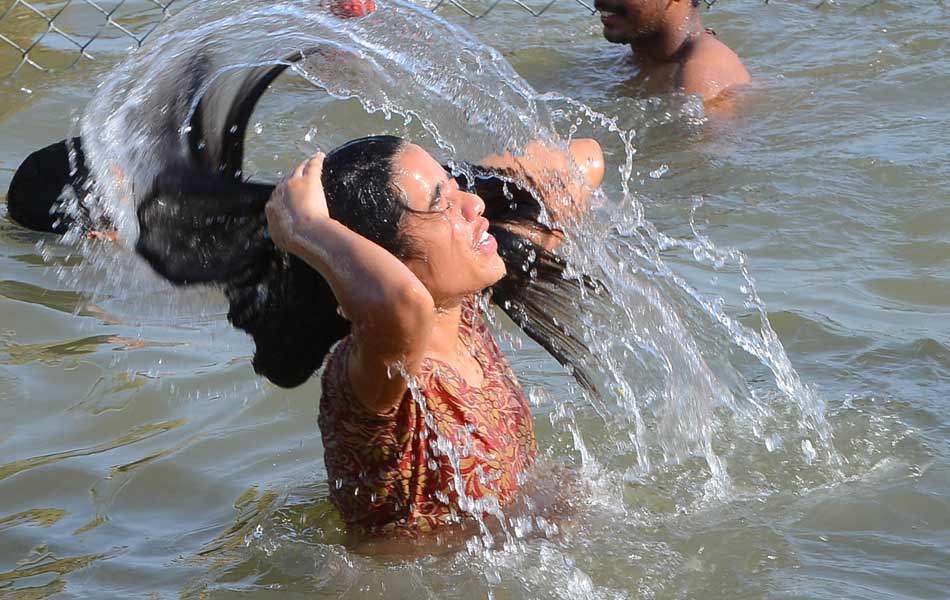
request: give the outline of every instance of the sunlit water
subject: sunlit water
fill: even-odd
[[[694,100],[677,97],[640,99],[622,48],[603,43],[596,19],[567,3],[537,19],[507,6],[478,22],[441,13],[502,53],[504,60],[457,30],[400,6],[383,7],[388,19],[335,26],[286,11],[280,36],[316,36],[376,59],[393,78],[376,85],[320,64],[284,77],[265,97],[249,134],[250,173],[272,181],[306,153],[370,132],[406,133],[444,158],[470,159],[541,133],[594,135],[609,153],[605,197],[567,255],[611,287],[614,306],[592,301],[575,311],[600,359],[601,397],[584,397],[564,371],[499,315],[495,326],[531,399],[543,458],[586,483],[570,486],[574,507],[551,523],[511,521],[492,543],[434,557],[382,560],[347,551],[330,504],[316,420],[317,380],[289,393],[258,380],[249,366],[251,342],[226,324],[224,300],[208,289],[173,293],[128,254],[92,245],[77,249],[2,223],[0,235],[0,593],[19,597],[228,597],[637,598],[783,597],[946,598],[950,582],[950,406],[945,395],[950,378],[950,207],[948,201],[950,114],[947,101],[949,10],[940,3],[844,2],[807,6],[720,1],[705,19],[739,52],[756,78],[733,122],[706,121]],[[120,70],[104,59],[52,78],[26,73],[0,90],[2,188],[25,153],[67,135],[98,80],[118,88],[126,77],[146,88],[172,55],[165,53]],[[266,3],[257,18],[222,22],[230,64],[263,58],[265,25],[297,2]],[[118,95],[113,104],[97,103],[82,124],[102,137],[102,157],[130,166],[115,139],[132,142],[139,131],[105,126],[125,109]],[[391,118],[327,96],[317,84],[361,92],[368,106],[382,106],[374,90],[386,90]],[[437,73],[423,94],[405,79],[424,64]],[[181,29],[190,31],[235,3],[214,3]],[[481,85],[493,93],[480,99],[470,91]]]

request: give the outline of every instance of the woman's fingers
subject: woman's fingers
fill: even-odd
[[[320,176],[322,173],[323,163],[326,155],[322,152],[317,152],[302,164],[303,167],[302,176],[309,177]]]
[[[267,219],[269,233],[275,244],[279,247],[287,249],[292,238],[292,233],[294,226],[294,217],[283,203],[282,198],[276,191],[274,196],[265,206],[265,212]]]
[[[328,216],[328,212],[324,193],[321,178],[325,153],[318,152],[298,165],[291,176],[282,182],[272,196],[271,203],[280,204],[280,209],[285,212],[295,228],[306,227],[308,223]]]
[[[297,234],[311,222],[328,216],[326,204],[321,182],[321,178],[325,153],[318,152],[298,165],[290,176],[278,185],[265,207],[269,232],[276,245],[291,252]]]

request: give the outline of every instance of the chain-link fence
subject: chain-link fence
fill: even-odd
[[[0,0],[0,80],[13,78],[25,68],[51,72],[67,69],[83,59],[95,59],[97,49],[105,53],[120,52],[129,46],[140,46],[162,21],[196,0]],[[486,18],[501,5],[519,7],[527,15],[539,17],[557,4],[567,4],[594,14],[594,0],[417,0],[434,12],[452,13],[473,19]],[[717,0],[703,0],[708,7]]]
[[[106,52],[120,51],[130,45],[139,46],[156,27],[176,9],[184,7],[193,0],[68,0],[51,1],[0,0],[0,73],[0,78],[10,79],[25,68],[47,72],[67,69],[83,59],[94,59],[96,48]]]
[[[129,46],[140,46],[162,21],[197,0],[0,0],[0,79],[10,79],[25,69],[53,72],[69,68],[84,59],[95,59],[97,50],[104,53],[120,52]],[[522,9],[529,15],[540,16],[557,3],[570,3],[593,13],[593,0],[429,0],[426,4],[431,10],[446,13],[453,12],[475,19],[486,17],[501,4],[514,5]]]
[[[545,13],[553,6],[559,2],[570,2],[581,6],[592,14],[596,11],[593,6],[594,0],[537,0],[533,1],[527,0],[436,0],[430,3],[430,8],[434,11],[454,9],[471,18],[479,19],[487,16],[501,3],[516,5],[532,16],[538,17]]]

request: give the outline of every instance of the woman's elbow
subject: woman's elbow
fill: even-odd
[[[415,332],[430,326],[435,314],[435,306],[432,296],[423,284],[418,281],[413,281],[399,287],[394,295],[393,304],[393,310],[399,325],[406,333]]]
[[[595,189],[601,185],[605,171],[604,155],[601,146],[596,140],[589,138],[583,138],[570,141],[570,151],[573,159],[589,188]]]
[[[375,346],[379,355],[393,360],[400,360],[413,353],[416,349],[424,346],[431,330],[435,312],[434,302],[428,291],[419,281],[400,285],[382,294],[374,301],[366,304],[367,316],[362,326],[357,326],[366,342]]]
[[[591,198],[603,180],[605,170],[603,150],[595,139],[583,138],[571,141],[569,147],[573,166],[566,168],[559,178],[562,183],[561,187],[554,187],[548,195],[546,204],[552,209],[556,220],[561,221],[581,218],[589,209]]]

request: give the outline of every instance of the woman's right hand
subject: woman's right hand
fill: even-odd
[[[351,322],[355,345],[349,367],[349,377],[356,399],[372,412],[385,413],[402,400],[409,383],[391,366],[399,362],[414,374],[428,345],[435,313],[434,302],[429,292],[416,276],[402,261],[379,245],[343,225],[329,215],[322,177],[325,154],[317,153],[297,167],[291,175],[277,186],[265,207],[270,235],[277,247],[298,257],[318,273],[329,285],[347,320]]]
[[[330,219],[321,178],[325,153],[318,152],[300,164],[291,175],[279,184],[272,194],[265,208],[270,236],[277,247],[293,253],[298,244],[300,234],[310,228],[317,222]]]

